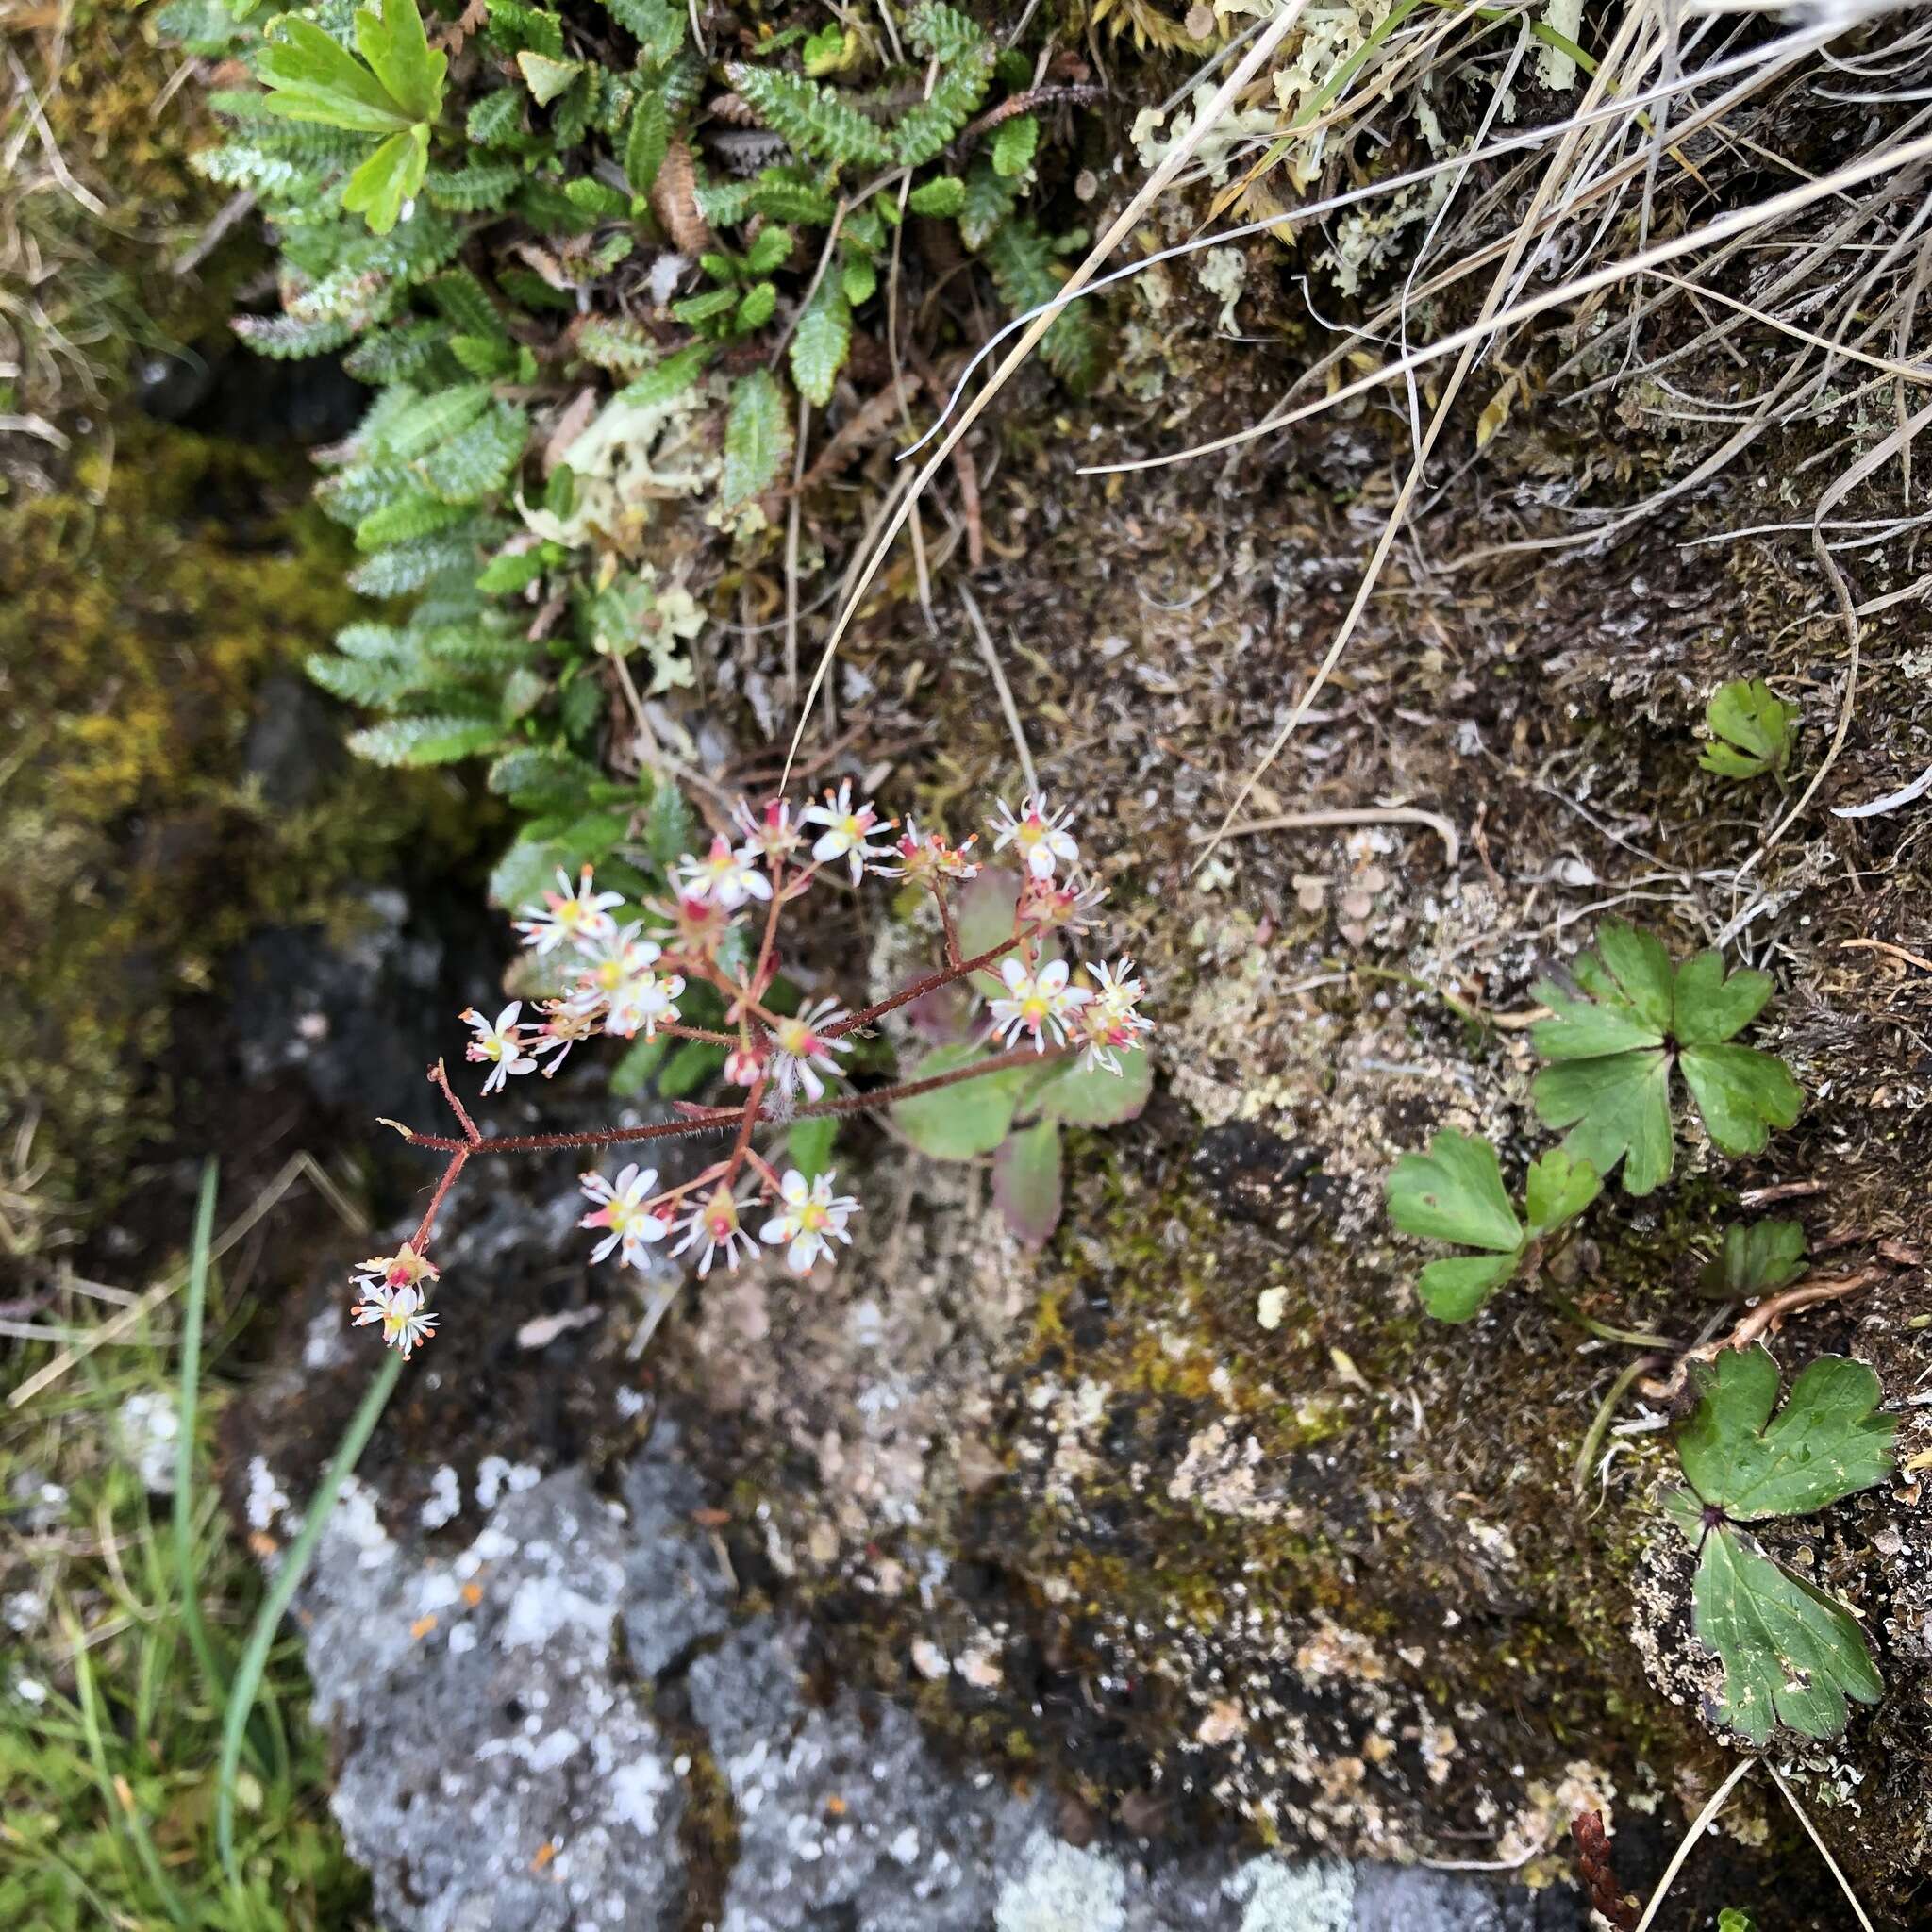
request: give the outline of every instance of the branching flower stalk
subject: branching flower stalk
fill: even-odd
[[[355,1323],[380,1325],[382,1340],[407,1358],[438,1326],[425,1303],[440,1272],[426,1256],[450,1189],[473,1159],[570,1148],[600,1151],[729,1132],[729,1152],[685,1181],[659,1189],[658,1170],[630,1162],[612,1176],[590,1170],[580,1183],[591,1208],[579,1224],[600,1235],[591,1258],[641,1267],[649,1249],[678,1236],[669,1255],[691,1254],[699,1277],[772,1246],[801,1277],[851,1241],[847,1224],[861,1203],[838,1190],[834,1173],[779,1172],[754,1143],[758,1128],[867,1113],[958,1084],[1070,1061],[1119,1076],[1122,1050],[1135,1048],[1153,1024],[1137,1010],[1145,991],[1129,959],[1076,967],[1053,955],[1057,941],[1087,934],[1104,889],[1078,874],[1079,846],[1042,794],[998,811],[994,850],[1012,844],[1024,869],[1008,934],[969,957],[963,950],[948,888],[980,872],[969,850],[912,823],[883,818],[846,783],[795,815],[789,800],[737,804],[732,820],[741,843],[722,835],[671,867],[672,898],[645,903],[644,917],[622,924],[623,895],[598,891],[589,865],[514,922],[534,959],[573,968],[573,983],[525,1019],[523,1001],[511,1001],[491,1021],[473,1007],[460,1015],[474,1034],[466,1058],[487,1067],[485,1095],[533,1071],[552,1077],[576,1043],[599,1034],[649,1041],[662,1035],[727,1048],[724,1077],[745,1092],[735,1106],[677,1105],[677,1119],[648,1125],[570,1132],[484,1135],[438,1061],[427,1073],[455,1117],[457,1134],[432,1134],[388,1121],[409,1143],[448,1157],[415,1234],[392,1256],[372,1257],[356,1274]],[[922,886],[932,897],[943,940],[942,962],[878,1001],[849,1010],[828,998],[778,1011],[780,919],[826,872]],[[891,1011],[994,970],[1001,982],[982,1036],[1003,1049],[946,1071],[862,1091],[828,1093],[858,1037]],[[724,1002],[724,1031],[686,1024],[677,1002],[693,983],[708,986]],[[754,1236],[746,1213],[762,1202],[770,1210]]]

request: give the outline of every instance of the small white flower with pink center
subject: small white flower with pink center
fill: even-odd
[[[594,892],[592,867],[584,865],[576,887],[573,890],[567,873],[559,867],[557,874],[559,891],[543,891],[543,908],[526,908],[514,928],[539,956],[546,954],[564,942],[578,945],[608,939],[617,930],[611,909],[624,904],[623,895],[615,891]]]
[[[473,1062],[488,1062],[493,1067],[481,1091],[487,1095],[502,1089],[509,1076],[538,1070],[539,1061],[526,1051],[525,1030],[519,1023],[521,1001],[508,1004],[491,1024],[475,1008],[465,1009],[459,1017],[477,1036],[466,1046],[466,1058]]]
[[[764,1059],[756,1050],[741,1047],[728,1053],[724,1067],[724,1076],[729,1084],[748,1089],[756,1085],[764,1068]]]
[[[929,883],[942,876],[966,881],[976,876],[980,867],[967,856],[975,839],[970,836],[960,847],[951,846],[941,832],[921,832],[909,814],[895,843],[890,862],[876,862],[871,868],[879,877],[903,878],[915,883]]]
[[[581,1191],[599,1206],[581,1219],[580,1226],[608,1231],[591,1255],[593,1264],[616,1251],[621,1266],[641,1266],[644,1247],[663,1241],[671,1230],[670,1220],[649,1210],[647,1205],[657,1185],[658,1172],[631,1163],[621,1169],[614,1182],[592,1171],[580,1175]]]
[[[1139,1036],[1152,1030],[1153,1023],[1138,1013],[1136,1007],[1144,994],[1143,984],[1133,974],[1133,962],[1124,955],[1111,968],[1103,963],[1090,968],[1097,990],[1078,1012],[1074,1030],[1086,1046],[1079,1063],[1083,1068],[1099,1068],[1119,1076],[1123,1072],[1118,1053],[1137,1046]]]
[[[831,1242],[851,1243],[845,1223],[861,1206],[855,1197],[835,1195],[833,1173],[823,1173],[810,1182],[795,1168],[786,1173],[780,1185],[781,1209],[766,1222],[759,1234],[765,1243],[785,1246],[787,1267],[795,1274],[806,1275],[819,1258],[835,1258]]]
[[[1067,1024],[1094,995],[1087,989],[1071,985],[1068,962],[1060,959],[1035,966],[1010,955],[1000,962],[1000,973],[1008,993],[990,1002],[994,1030],[1008,1047],[1016,1043],[1023,1033],[1030,1035],[1036,1050],[1045,1052],[1049,1036],[1056,1046],[1064,1043]]]
[[[741,796],[733,807],[733,822],[743,835],[748,847],[755,848],[774,869],[789,861],[806,841],[800,827],[792,822],[791,803],[780,796],[770,800],[760,808],[756,808]]]
[[[828,788],[823,804],[807,808],[801,814],[801,824],[819,824],[825,828],[812,845],[812,858],[822,865],[844,857],[848,861],[853,884],[860,882],[868,860],[891,857],[891,847],[868,842],[873,832],[890,830],[896,821],[881,821],[873,803],[853,806],[851,781],[843,780],[835,795]]]
[[[677,1256],[702,1244],[696,1269],[700,1279],[708,1275],[720,1250],[724,1253],[725,1267],[735,1269],[741,1257],[737,1249],[741,1241],[745,1255],[756,1254],[756,1244],[741,1224],[741,1209],[752,1203],[735,1199],[728,1186],[723,1183],[694,1208],[683,1224],[684,1237],[669,1253]]]
[[[423,1284],[437,1279],[437,1268],[406,1241],[394,1256],[371,1257],[357,1273],[355,1283],[361,1299],[351,1307],[354,1325],[381,1323],[384,1344],[395,1347],[406,1361],[419,1343],[434,1335],[439,1317],[425,1310]]]
[[[641,924],[632,924],[591,951],[575,988],[563,1004],[568,1012],[582,1019],[600,1019],[607,1033],[630,1040],[642,1030],[646,1039],[654,1038],[658,1025],[678,1016],[675,1002],[686,985],[681,974],[658,975],[655,970],[662,950],[656,942],[640,939]]]
[[[998,817],[989,822],[996,832],[994,850],[1002,850],[1011,842],[1029,874],[1036,879],[1051,878],[1059,865],[1073,866],[1080,857],[1077,843],[1064,828],[1072,816],[1071,808],[1053,813],[1044,791],[1024,795],[1016,816],[1003,801],[998,802]]]
[[[687,854],[676,862],[675,880],[681,893],[692,899],[713,902],[727,910],[734,910],[750,899],[768,901],[772,895],[772,882],[758,867],[757,850],[751,845],[734,849],[724,837],[715,837],[707,855]]]
[[[770,1062],[770,1075],[781,1092],[790,1094],[802,1088],[810,1101],[821,1099],[825,1090],[821,1074],[838,1074],[841,1070],[833,1055],[852,1052],[853,1042],[847,1038],[828,1038],[828,1029],[847,1016],[836,1001],[828,999],[805,1008],[795,1016],[780,1019],[772,1030],[775,1049]]]
[[[1086,935],[1092,927],[1094,911],[1106,897],[1107,888],[1099,882],[1070,873],[1064,879],[1028,874],[1019,896],[1016,916],[1021,924],[1063,931],[1073,935]]]

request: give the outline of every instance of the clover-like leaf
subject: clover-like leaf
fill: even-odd
[[[1712,737],[1700,757],[1701,767],[1720,775],[1740,779],[1755,777],[1768,772],[1782,773],[1789,759],[1797,708],[1782,703],[1762,680],[1733,680],[1721,685],[1707,702],[1705,720]]]
[[[1425,1264],[1419,1278],[1419,1294],[1427,1312],[1438,1320],[1456,1324],[1474,1318],[1493,1291],[1513,1277],[1521,1257],[1511,1255],[1446,1257]]]
[[[341,196],[342,208],[352,213],[362,213],[372,233],[388,234],[394,228],[405,206],[421,187],[427,167],[428,127],[420,124],[386,138],[351,175]]]
[[[1690,1421],[1678,1434],[1677,1447],[1684,1473],[1703,1502],[1735,1522],[1809,1513],[1886,1480],[1894,1468],[1895,1419],[1875,1413],[1883,1391],[1876,1375],[1864,1365],[1843,1357],[1823,1357],[1810,1363],[1794,1380],[1783,1408],[1774,1417],[1780,1378],[1775,1359],[1761,1345],[1743,1351],[1724,1351],[1713,1365],[1697,1364],[1691,1374],[1702,1397]]]
[[[1857,1620],[1846,1607],[1770,1560],[1742,1532],[1721,1526],[1706,1536],[1693,1586],[1694,1634],[1723,1658],[1724,1678],[1718,1716],[1757,1746],[1765,1745],[1778,1722],[1814,1740],[1833,1737],[1842,1731],[1849,1718],[1848,1700],[1875,1704],[1884,1690]]]
[[[1697,1285],[1700,1293],[1715,1300],[1758,1295],[1787,1285],[1805,1271],[1807,1243],[1803,1224],[1793,1220],[1768,1220],[1751,1224],[1734,1223],[1725,1228],[1720,1252],[1701,1272]]]
[[[297,16],[286,15],[274,24],[272,36],[258,57],[257,73],[270,91],[262,105],[265,110],[279,117],[365,133],[388,135],[408,128],[417,117],[389,91],[380,78],[322,28]]]
[[[1583,1212],[1601,1193],[1602,1179],[1597,1170],[1586,1161],[1574,1159],[1560,1148],[1548,1152],[1531,1164],[1525,1179],[1525,1215],[1533,1237],[1544,1237]]]
[[[1659,941],[1620,923],[1608,921],[1598,935],[1596,953],[1580,955],[1572,971],[1586,999],[1548,981],[1535,989],[1553,1015],[1533,1028],[1534,1044],[1549,1064],[1537,1075],[1530,1092],[1540,1119],[1550,1127],[1568,1130],[1563,1149],[1606,1175],[1622,1161],[1624,1190],[1634,1196],[1650,1192],[1670,1174],[1674,1159],[1671,1086],[1672,1068],[1679,1065],[1711,1140],[1725,1154],[1761,1151],[1772,1126],[1790,1126],[1802,1106],[1802,1091],[1780,1059],[1757,1049],[1727,1042],[1761,1010],[1773,989],[1767,975],[1746,969],[1726,976],[1719,954],[1704,951],[1674,970]]]
[[[1062,1201],[1061,1137],[1058,1126],[1049,1120],[1009,1134],[995,1150],[993,1160],[993,1197],[1008,1226],[1026,1245],[1037,1248],[1044,1243],[1060,1219]]]

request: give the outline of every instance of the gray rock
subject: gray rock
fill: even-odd
[[[680,1838],[693,1760],[665,1735],[638,1679],[676,1684],[734,1806],[738,1847],[714,1932],[1550,1932],[1584,1923],[1569,1895],[1506,1893],[1462,1875],[1206,1850],[1157,1858],[1060,1840],[1049,1792],[1018,1793],[990,1773],[943,1764],[908,1711],[849,1689],[823,1706],[804,1689],[805,1625],[769,1614],[732,1624],[729,1574],[692,1514],[704,1498],[670,1428],[625,1471],[622,1507],[602,1501],[575,1469],[503,1495],[467,1549],[402,1548],[382,1529],[367,1490],[348,1486],[300,1599],[320,1718],[336,1723],[345,1749],[334,1807],[352,1851],[373,1870],[378,1907],[389,1932],[684,1932],[690,1910]]]

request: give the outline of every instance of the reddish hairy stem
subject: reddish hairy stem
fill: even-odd
[[[457,1118],[467,1142],[474,1146],[481,1141],[482,1136],[450,1085],[444,1062],[440,1058],[429,1071],[428,1078],[439,1088]]]
[[[608,1147],[690,1137],[735,1125],[747,1138],[750,1128],[761,1124],[787,1124],[797,1120],[857,1115],[985,1075],[1028,1066],[1050,1067],[1078,1050],[1072,1045],[1040,1051],[1027,1047],[1013,1049],[962,1068],[838,1100],[810,1103],[780,1115],[753,1110],[751,1100],[732,1108],[718,1108],[673,1122],[645,1126],[581,1132],[494,1137],[469,1143],[443,1137],[409,1133],[410,1144],[465,1156]],[[454,1179],[455,1162],[444,1182]]]
[[[937,907],[943,929],[946,961],[949,969],[958,969],[960,965],[960,956],[957,932],[942,884],[937,875],[927,880]]]
[[[851,1014],[824,1032],[827,1039],[839,1039],[869,1024],[883,1015],[986,967],[1008,953],[1027,935],[1016,932],[1012,937],[982,954],[928,974],[890,997]]]
[[[419,1256],[425,1253],[432,1233],[435,1219],[449,1191],[465,1165],[473,1150],[473,1144],[457,1144],[450,1160],[437,1185],[434,1192],[410,1245]]]

